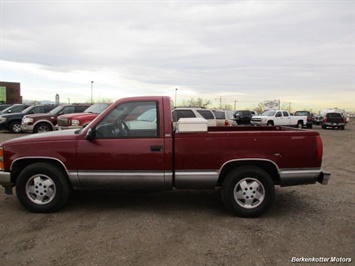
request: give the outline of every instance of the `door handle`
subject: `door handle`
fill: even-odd
[[[150,149],[150,151],[155,152],[159,152],[163,150],[163,147],[161,146],[151,146]]]

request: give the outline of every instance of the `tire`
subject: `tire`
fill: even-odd
[[[298,122],[297,124],[297,128],[300,129],[304,128],[303,127],[303,123],[302,122]]]
[[[265,213],[271,206],[274,200],[275,194],[275,189],[274,184],[270,176],[265,171],[258,167],[250,166],[244,166],[235,169],[228,174],[222,185],[222,198],[227,209],[237,216],[251,218],[258,217]]]
[[[15,122],[11,122],[9,127],[9,131],[12,133],[20,133],[22,131],[21,126],[21,121],[13,121]]]
[[[68,179],[62,169],[51,164],[45,163],[35,163],[28,166],[22,170],[17,179],[16,184],[16,194],[21,204],[31,212],[46,213],[58,211],[68,200],[71,190]]]
[[[52,127],[47,123],[39,123],[39,124],[35,126],[33,133],[42,133],[52,131]]]
[[[267,124],[267,126],[274,126],[274,125],[273,121],[268,121]]]

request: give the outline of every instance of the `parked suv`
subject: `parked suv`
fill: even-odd
[[[252,115],[251,111],[247,110],[239,110],[234,113],[234,117],[237,124],[238,125],[249,125],[251,123],[251,119],[253,115]]]
[[[345,128],[346,122],[346,118],[341,113],[337,112],[328,112],[324,117],[324,119],[322,123],[322,128],[325,129],[328,127],[332,127],[332,128],[336,127],[342,129],[340,130],[344,130]]]
[[[49,112],[45,114],[33,114],[25,115],[22,120],[21,124],[21,128],[23,132],[27,132],[40,133],[45,132],[52,131],[56,129],[57,123],[57,119],[59,115],[75,113],[80,113],[86,110],[86,109],[92,105],[88,103],[81,104],[72,104],[60,105],[53,109]]]
[[[73,129],[82,127],[87,125],[102,112],[112,103],[96,103],[85,110],[84,112],[80,113],[64,114],[59,116],[57,120],[57,125],[59,129]]]
[[[2,110],[1,110],[0,114],[15,113],[21,112],[22,111],[30,106],[31,105],[21,104],[13,104],[15,105],[11,105],[6,108]]]
[[[21,122],[23,117],[28,114],[46,113],[50,111],[56,107],[58,105],[32,105],[27,108],[21,112],[19,113],[4,114],[0,115],[0,129],[8,130],[12,133],[19,133],[22,131],[21,126]]]
[[[206,119],[208,122],[208,126],[217,126],[216,118],[212,111],[207,109],[190,107],[175,107],[172,113],[173,119],[174,124],[179,121],[180,118],[195,118],[197,117]]]
[[[234,119],[233,115],[233,111],[227,110],[212,110],[216,118],[217,124],[217,126],[235,126],[237,125],[235,120]]]

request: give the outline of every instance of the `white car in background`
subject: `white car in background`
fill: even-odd
[[[180,118],[203,118],[208,121],[208,126],[217,126],[217,122],[216,118],[214,114],[211,110],[207,109],[191,107],[177,107],[173,109],[172,113],[174,125],[175,127],[176,122],[178,122]]]
[[[212,110],[216,118],[217,124],[217,126],[237,126],[237,124],[235,120],[233,115],[233,111],[227,110]]]

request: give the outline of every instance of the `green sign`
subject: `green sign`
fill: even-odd
[[[0,103],[6,103],[6,87],[2,86],[0,86]]]

